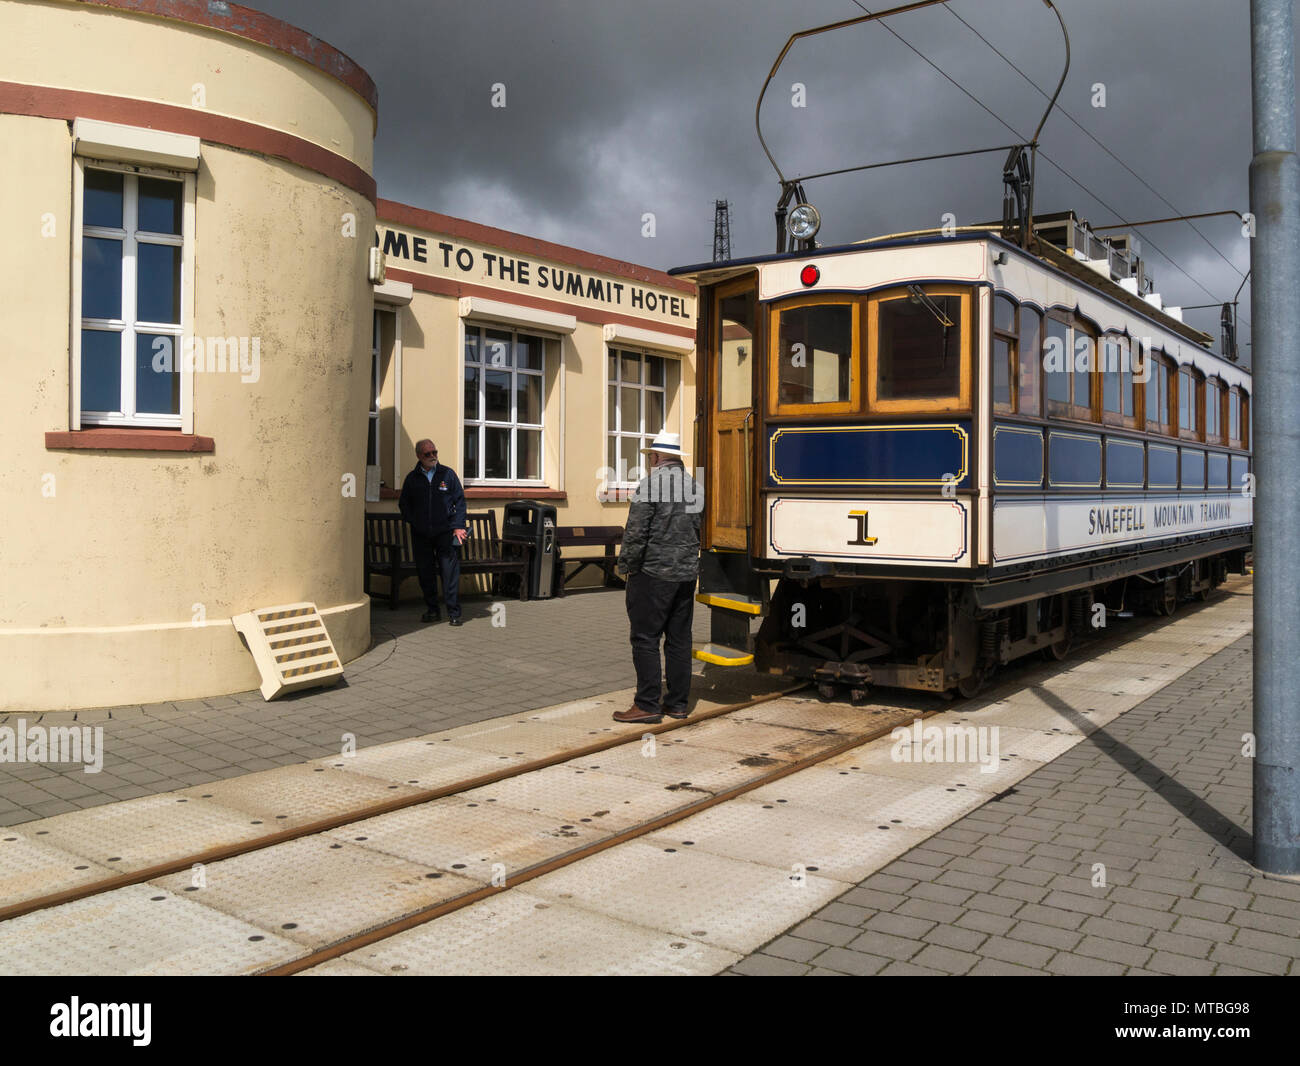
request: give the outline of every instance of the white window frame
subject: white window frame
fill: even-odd
[[[676,365],[678,394],[682,387],[682,357],[665,351],[610,342],[606,346],[605,361],[605,380],[606,412],[604,438],[604,461],[608,463],[609,441],[613,438],[624,440],[639,439],[638,450],[647,446],[660,431],[667,428],[671,405],[668,395],[668,365]],[[624,389],[634,389],[641,393],[638,402],[639,419],[641,426],[638,432],[627,431],[622,425],[622,394]],[[645,423],[646,402],[643,395],[647,392],[657,392],[663,396],[664,425],[657,427],[647,427]],[[654,386],[646,383],[648,357],[663,359],[665,368],[664,386]],[[622,382],[622,360],[623,356],[637,356],[640,361],[640,382]],[[605,489],[610,490],[635,489],[639,480],[630,478],[618,479],[618,470],[614,480],[606,482]],[[610,381],[609,376],[610,359],[613,356],[619,380]],[[613,410],[609,409],[608,395],[611,385],[616,390]],[[644,476],[645,469],[643,462],[636,467],[629,465],[623,473],[640,468]]]
[[[486,456],[486,431],[490,428],[510,430],[510,469],[506,478],[492,478],[470,474],[468,455],[463,453],[461,459],[464,484],[482,486],[546,486],[545,426],[546,396],[546,350],[548,342],[554,338],[538,330],[518,327],[507,323],[484,321],[464,321],[461,340],[462,370],[459,388],[463,404],[464,392],[464,368],[475,367],[479,368],[478,402],[476,412],[463,411],[463,430],[477,427],[479,462],[483,463]],[[509,364],[505,366],[494,365],[488,358],[486,333],[489,329],[510,334],[512,348],[521,335],[540,341],[542,365],[539,370],[522,369],[514,365],[513,353]],[[510,421],[488,419],[486,407],[486,372],[490,369],[510,372]],[[540,381],[540,420],[536,423],[523,423],[518,420],[516,380],[520,376],[534,377]],[[535,431],[540,435],[538,477],[534,479],[517,477],[519,455],[518,430]],[[478,333],[480,343],[478,347],[479,361],[470,361],[467,357],[469,336]],[[464,435],[462,431],[459,447],[464,449]],[[477,417],[481,410],[483,418]]]
[[[72,279],[70,324],[71,382],[70,428],[76,430],[90,426],[108,426],[179,429],[186,433],[193,433],[193,373],[184,356],[184,337],[192,336],[193,314],[195,197],[195,175],[189,172],[74,156]],[[136,320],[136,249],[140,243],[181,247],[180,311],[178,323],[152,323]],[[137,332],[174,336],[176,340],[173,356],[181,373],[178,414],[140,413],[135,411],[134,339]],[[84,327],[123,334],[122,353],[121,411],[109,413],[82,413],[81,334]],[[122,318],[116,319],[82,318],[83,238],[98,235],[123,241]],[[142,177],[173,181],[182,186],[182,222],[180,235],[143,233],[134,228],[138,207],[138,179]],[[123,228],[114,230],[84,225],[85,172],[87,168],[124,173]]]

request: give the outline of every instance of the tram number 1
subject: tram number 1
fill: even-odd
[[[856,521],[856,538],[846,543],[851,546],[873,546],[879,541],[877,537],[868,536],[868,513],[866,510],[850,511],[848,516]]]

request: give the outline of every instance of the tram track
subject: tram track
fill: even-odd
[[[191,898],[198,909],[241,922],[248,932],[269,934],[279,942],[279,956],[239,968],[241,972],[270,976],[298,974],[334,960],[350,963],[345,957],[410,930],[463,910],[626,843],[651,834],[825,762],[885,736],[901,724],[963,707],[891,692],[873,706],[851,709],[843,705],[819,705],[801,694],[811,686],[793,686],[780,691],[705,709],[682,721],[670,721],[569,746],[545,756],[380,801],[359,805],[276,832],[192,852],[58,892],[41,894],[0,907],[0,924],[150,882],[177,901],[184,882],[173,875],[188,874],[195,864],[209,865],[252,855],[254,862],[210,873],[215,895]],[[341,847],[428,871],[420,876],[449,878],[397,906],[377,899],[374,910],[361,917],[352,912],[342,924],[317,921],[330,905],[308,897],[258,908],[250,902],[295,879],[302,885],[301,852],[296,859],[288,847],[276,855],[256,855],[298,841],[309,844],[320,859],[309,874],[347,884],[349,851],[323,851]],[[458,834],[476,826],[487,829],[486,838],[464,842],[483,863],[485,854],[510,860],[509,879],[487,884],[473,871],[458,875],[466,867],[443,854],[431,859],[436,848],[423,848],[424,854],[414,854],[399,838],[410,826],[383,839],[384,831],[374,825],[361,828],[358,824],[452,798],[466,800],[443,810],[452,815],[450,827],[432,810],[414,831],[448,840],[448,828]],[[583,827],[559,822],[594,822],[576,814],[609,814],[594,808],[609,805],[593,779],[608,774],[606,789],[616,780],[642,808],[647,795],[657,809],[617,808],[607,824],[587,826],[601,835],[566,848],[564,838],[586,835]],[[1125,625],[1091,642],[1061,668],[1067,671],[1087,660],[1164,628],[1167,622],[1154,620]],[[123,903],[105,900],[94,913],[66,911],[51,920],[79,928],[78,935],[108,941],[108,933],[97,924]],[[521,849],[488,839],[501,816],[506,824],[514,817],[531,818],[541,832],[508,826],[517,843],[526,835],[532,844]],[[1038,683],[1028,663],[1006,667],[994,689],[1013,689]],[[564,777],[569,797],[556,801],[543,772],[562,773],[564,766],[586,778]],[[694,782],[679,781],[668,775],[672,752],[682,752]],[[635,745],[647,745],[647,733],[655,738],[666,758],[639,760]],[[670,809],[657,808],[667,797],[699,792],[700,797]],[[308,924],[290,943],[276,929],[295,929],[296,924],[282,924],[285,916]],[[592,766],[588,757],[624,747],[617,760],[605,759]],[[581,713],[591,719],[580,724],[589,731],[602,708],[590,707]],[[756,707],[760,711],[724,724],[719,720]],[[398,780],[387,772],[373,777],[361,770],[373,783]],[[505,728],[545,721],[534,714],[528,723],[521,719]],[[358,888],[354,898],[369,905],[372,899]],[[785,743],[774,741],[774,727],[788,739]],[[635,816],[630,825],[619,822],[627,813]],[[543,819],[553,819],[556,824],[546,830]],[[559,849],[538,856],[538,849]],[[369,841],[360,849],[351,841]],[[531,781],[520,781],[533,773],[539,776]],[[506,786],[499,794],[490,786]],[[323,837],[313,844],[304,838]],[[247,940],[267,939],[255,934]],[[128,963],[127,972],[139,971]]]
[[[260,976],[290,976],[391,937],[515,888],[531,880],[564,868],[608,849],[652,833],[752,791],[829,760],[889,734],[898,724],[896,716],[889,716],[886,723],[865,732],[846,735],[843,739],[823,750],[778,767],[753,779],[709,795],[612,835],[514,872],[506,884],[483,886],[317,950],[304,957],[261,972]],[[908,710],[908,717],[924,719],[940,713],[940,708],[920,712]],[[711,718],[742,708],[720,708]],[[794,693],[810,686],[799,686]],[[640,741],[639,737],[624,742]]]
[[[206,849],[84,885],[0,906],[0,922],[189,870],[196,864],[205,865],[245,855],[442,799],[633,743],[639,743],[646,733],[657,735],[720,717],[804,690],[808,685],[797,685],[738,703],[711,708],[687,719],[643,727],[634,735],[619,733],[587,744],[513,766],[352,809],[289,828],[235,843]]]

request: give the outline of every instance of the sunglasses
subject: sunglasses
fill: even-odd
[[[419,454],[419,458],[424,458],[436,456],[439,454],[436,450],[429,450],[431,451],[426,451]]]

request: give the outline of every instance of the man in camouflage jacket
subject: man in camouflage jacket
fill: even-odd
[[[630,508],[617,568],[627,575],[626,601],[637,686],[633,706],[613,715],[615,721],[650,725],[661,721],[664,713],[674,718],[686,719],[691,670],[691,641],[695,586],[698,578],[703,490],[684,468],[678,434],[661,433],[650,447],[641,451],[650,458],[650,474],[639,483]],[[667,692],[661,697],[660,639],[666,667]]]

